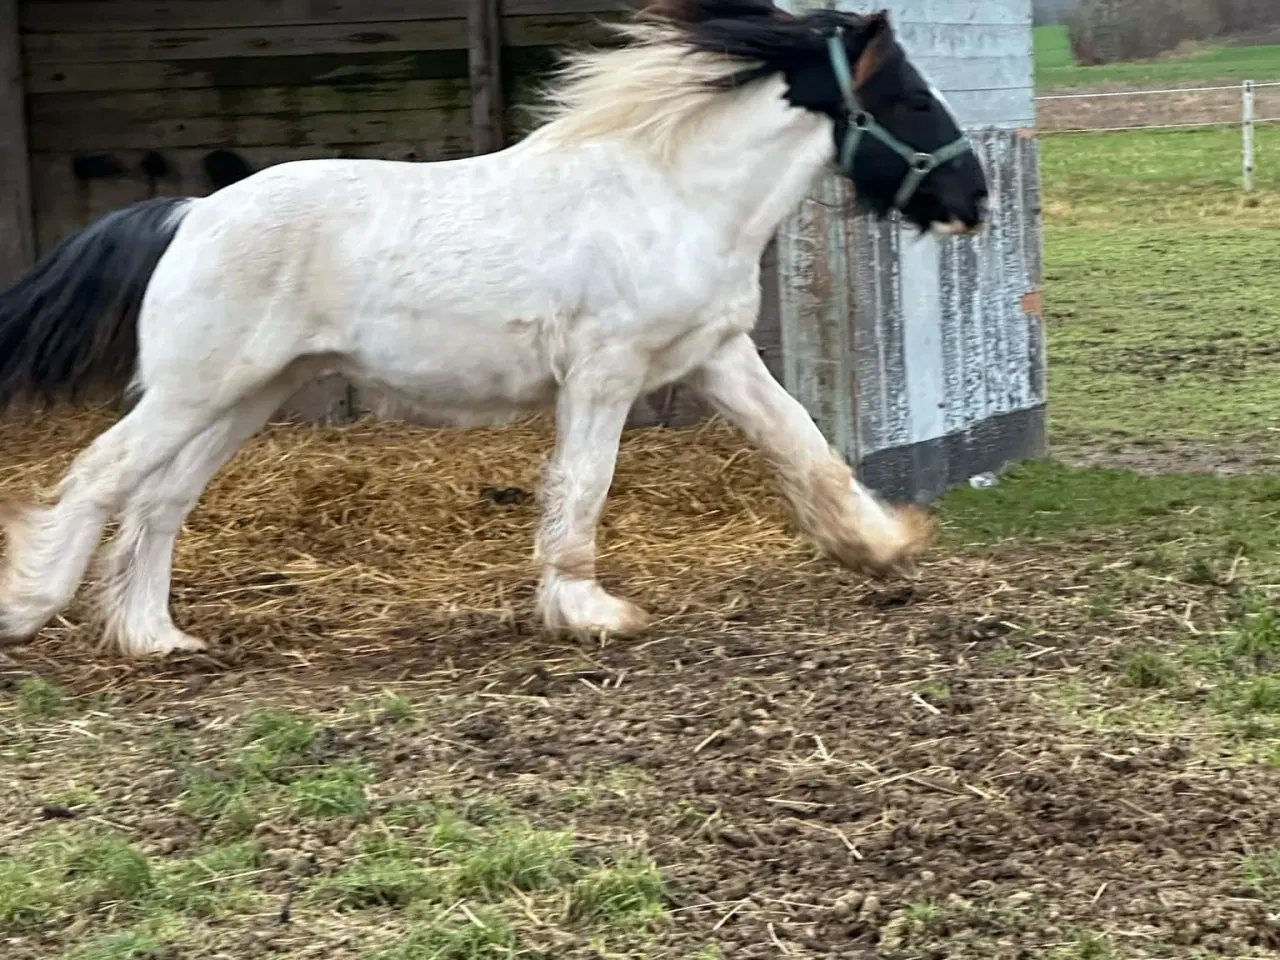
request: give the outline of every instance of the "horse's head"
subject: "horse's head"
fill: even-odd
[[[940,94],[922,77],[899,45],[886,12],[865,15],[822,9],[796,16],[780,9],[770,0],[656,0],[641,16],[680,24],[693,48],[752,61],[754,65],[729,78],[731,84],[782,72],[786,80],[786,98],[793,106],[831,118],[835,161],[854,185],[859,205],[883,218],[895,209],[921,229],[943,234],[967,233],[978,228],[985,219],[988,187],[980,162]]]
[[[968,233],[980,227],[985,218],[989,186],[977,156],[939,92],[925,81],[897,42],[886,12],[863,16],[822,10],[806,18],[825,37],[827,57],[805,59],[788,72],[789,99],[796,105],[825,113],[833,119],[837,163],[853,183],[859,204],[882,218],[895,208],[921,229],[943,234]]]

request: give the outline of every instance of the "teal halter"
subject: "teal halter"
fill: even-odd
[[[869,134],[904,158],[908,166],[908,171],[893,201],[893,207],[901,212],[927,176],[936,168],[972,149],[969,139],[963,134],[956,140],[930,153],[921,152],[905,144],[882,126],[861,106],[856,95],[851,68],[843,41],[843,30],[839,27],[828,40],[829,57],[848,112],[848,125],[839,155],[840,168],[849,176],[853,176],[853,161],[864,134]]]

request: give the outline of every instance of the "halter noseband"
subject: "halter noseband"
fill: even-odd
[[[900,155],[907,163],[908,169],[892,205],[901,212],[928,175],[936,168],[972,149],[969,139],[963,132],[958,139],[930,153],[921,152],[904,143],[878,123],[861,105],[856,95],[852,72],[843,40],[843,27],[838,27],[833,35],[828,38],[829,57],[848,113],[848,124],[839,155],[840,168],[849,176],[853,176],[853,163],[864,134],[869,134]]]

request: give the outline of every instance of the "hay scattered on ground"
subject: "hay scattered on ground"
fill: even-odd
[[[343,426],[272,424],[220,472],[191,516],[179,543],[175,566],[175,617],[184,628],[209,640],[253,640],[293,645],[308,636],[349,642],[421,627],[439,617],[477,615],[507,620],[530,618],[538,571],[532,559],[541,467],[555,444],[551,425],[541,420],[470,431],[425,428],[368,418]],[[603,582],[662,617],[688,611],[690,604],[718,602],[738,571],[764,560],[798,563],[813,559],[813,550],[793,535],[772,469],[738,432],[719,420],[690,430],[644,429],[626,434],[599,535]],[[0,492],[28,497],[55,483],[74,455],[115,419],[108,409],[18,419],[0,426]],[[55,630],[84,631],[85,610],[77,608]]]

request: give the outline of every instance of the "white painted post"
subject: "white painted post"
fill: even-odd
[[[1254,82],[1246,79],[1243,84],[1242,131],[1243,145],[1243,187],[1246,192],[1252,191],[1254,180]]]

